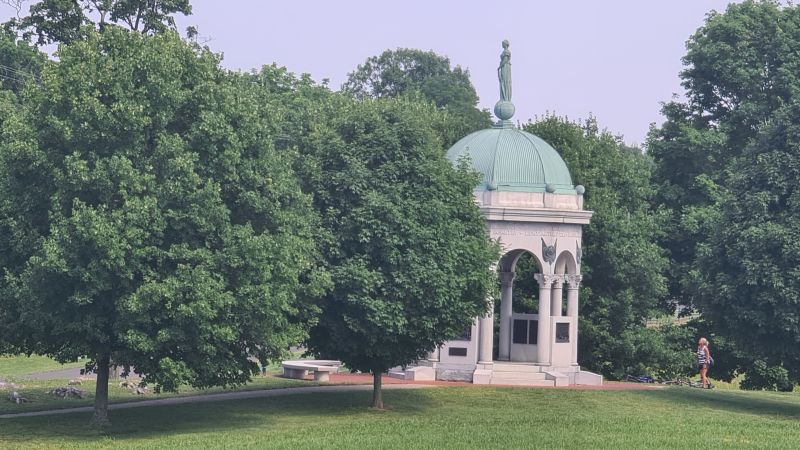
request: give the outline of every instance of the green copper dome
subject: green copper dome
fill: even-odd
[[[484,175],[477,189],[522,192],[548,192],[578,195],[572,182],[568,168],[556,150],[539,137],[516,128],[509,121],[503,120],[495,127],[475,132],[461,139],[448,150],[447,158],[455,164],[464,156],[469,157],[471,167]]]
[[[447,157],[454,165],[463,157],[469,157],[472,168],[484,175],[478,189],[518,192],[543,192],[564,194],[583,195],[584,191],[582,186],[574,186],[566,165],[556,150],[539,137],[516,128],[511,120],[516,109],[511,101],[512,94],[511,71],[511,54],[508,41],[504,40],[499,66],[497,70],[500,90],[500,99],[494,107],[495,115],[501,120],[492,128],[475,132],[461,139],[448,150]]]

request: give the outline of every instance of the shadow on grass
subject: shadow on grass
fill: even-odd
[[[702,407],[736,413],[743,413],[767,416],[774,418],[779,417],[789,419],[800,419],[800,396],[792,393],[769,393],[759,392],[706,390],[684,387],[674,387],[667,389],[637,392],[637,394],[675,403],[680,402],[688,408]]]
[[[73,398],[60,398],[48,393],[54,388],[68,386],[68,380],[44,380],[24,382],[24,380],[15,382],[20,386],[13,389],[17,391],[24,397],[28,399],[28,403],[18,404],[0,401],[0,414],[10,414],[91,406],[94,404],[95,382],[91,380],[75,387],[85,392],[85,397],[81,399]],[[121,380],[112,380],[109,386],[110,404],[135,402],[176,397],[199,396],[213,394],[244,391],[259,391],[284,388],[318,386],[319,382],[283,378],[275,375],[267,377],[257,377],[247,384],[228,388],[214,387],[207,389],[194,389],[184,385],[179,392],[153,393],[146,395],[137,395],[131,390],[118,386]],[[12,389],[0,390],[0,399],[7,396]]]
[[[256,427],[264,429],[274,426],[277,418],[301,424],[322,420],[333,420],[345,416],[384,415],[386,411],[371,411],[369,407],[372,392],[354,392],[326,393],[310,393],[286,396],[162,406],[145,407],[110,411],[112,426],[102,431],[89,428],[88,424],[91,414],[85,413],[13,419],[4,419],[0,433],[0,446],[4,443],[22,444],[31,439],[59,442],[101,442],[108,437],[120,442],[129,439],[154,439],[180,434],[219,432],[230,433],[242,429]],[[391,414],[414,414],[428,407],[433,401],[425,390],[385,391],[383,395]]]

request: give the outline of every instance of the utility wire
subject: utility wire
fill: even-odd
[[[22,84],[26,83],[32,79],[38,83],[42,81],[39,76],[35,74],[10,67],[2,64],[0,64],[0,79],[8,80],[17,83]]]
[[[23,76],[32,77],[38,80],[39,76],[33,73],[22,70],[1,64],[0,65],[0,69],[1,69],[6,72],[10,72],[15,75]]]

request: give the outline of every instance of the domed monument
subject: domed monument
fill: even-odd
[[[499,342],[495,353],[493,314],[480,318],[460,337],[445,344],[431,353],[427,361],[420,361],[419,366],[406,370],[403,376],[408,379],[466,380],[478,384],[507,384],[557,386],[576,384],[602,385],[602,376],[581,370],[577,358],[578,321],[582,226],[589,223],[592,213],[583,209],[584,186],[573,185],[569,170],[557,151],[539,137],[519,129],[511,122],[515,109],[511,99],[511,55],[508,41],[503,41],[503,50],[497,71],[501,97],[494,109],[498,121],[493,127],[473,133],[461,139],[448,150],[447,158],[455,164],[464,157],[483,177],[474,192],[476,201],[486,218],[490,235],[502,244],[502,256],[497,264],[501,283]],[[533,256],[539,271],[534,277],[539,285],[538,314],[513,313],[513,294],[516,263],[525,252]]]

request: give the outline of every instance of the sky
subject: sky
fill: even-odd
[[[633,145],[643,143],[651,123],[661,124],[660,103],[683,93],[679,77],[687,39],[702,25],[709,10],[724,11],[730,0],[508,0],[501,2],[466,0],[404,0],[400,1],[358,0],[320,1],[192,0],[193,15],[178,18],[179,27],[196,26],[202,39],[213,51],[224,53],[224,67],[245,71],[275,62],[293,72],[308,73],[318,81],[327,78],[333,88],[338,88],[350,72],[367,59],[388,49],[407,48],[427,49],[448,57],[452,64],[468,69],[480,99],[479,107],[491,110],[499,97],[497,70],[502,39],[509,39],[512,56],[513,100],[517,110],[513,120],[522,121],[552,113],[578,120],[594,115],[601,126]],[[4,20],[14,12],[0,4],[0,19]]]

